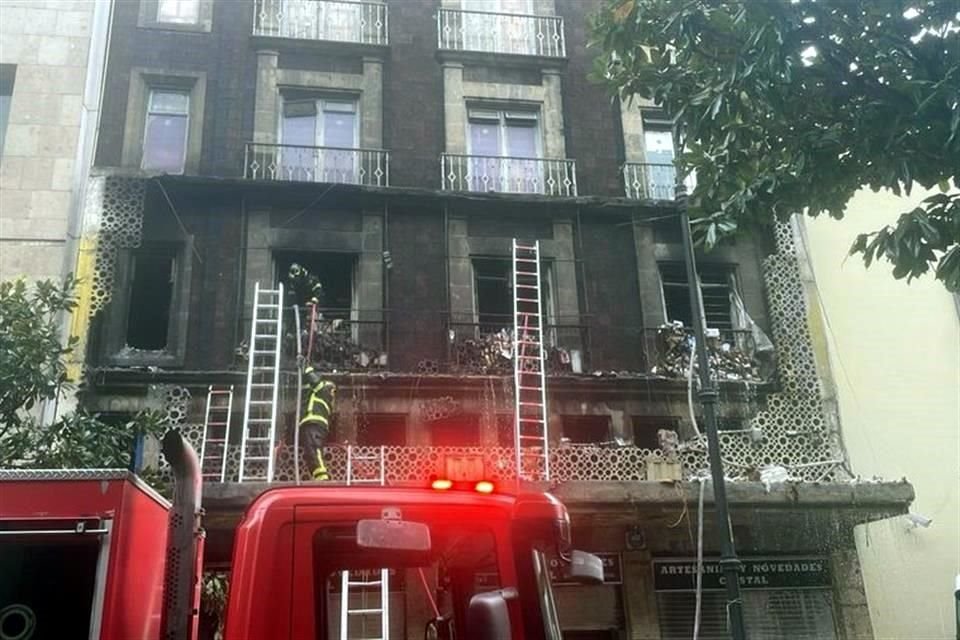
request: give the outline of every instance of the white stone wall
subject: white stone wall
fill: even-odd
[[[95,0],[1,0],[0,5],[0,63],[16,65],[16,74],[4,145],[0,159],[0,280],[26,274],[29,279],[61,277],[73,195],[75,164],[82,114],[82,104]]]

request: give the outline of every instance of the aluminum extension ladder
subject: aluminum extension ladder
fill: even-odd
[[[225,482],[227,457],[230,435],[230,425],[232,413],[234,389],[233,384],[223,388],[211,384],[208,388],[204,421],[203,436],[200,455],[201,473],[203,481]]]
[[[275,289],[262,289],[258,281],[255,286],[249,348],[247,387],[244,409],[243,427],[239,468],[239,482],[272,481],[274,472],[274,452],[276,440],[279,380],[282,336],[283,302],[284,287],[280,282]]]
[[[514,332],[513,338],[515,398],[514,427],[514,442],[516,457],[517,480],[544,481],[550,480],[548,428],[546,405],[545,357],[541,294],[541,268],[538,242],[525,243],[513,239],[513,252]]]
[[[389,570],[384,568],[379,570],[379,577],[375,577],[377,570],[359,571],[341,571],[341,582],[340,640],[348,640],[358,637],[349,635],[351,620],[359,620],[361,633],[365,634],[367,630],[366,620],[379,617],[379,636],[358,636],[366,640],[389,640]],[[355,455],[353,445],[348,445],[346,482],[348,486],[359,484],[368,484],[385,485],[385,447],[379,446],[376,453]],[[379,602],[368,603],[368,599],[371,595],[371,588],[379,587]],[[350,596],[351,588],[359,588],[357,607],[352,605]],[[375,465],[374,473],[364,473],[357,478],[358,465],[365,470]]]

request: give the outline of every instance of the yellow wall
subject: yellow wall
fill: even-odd
[[[843,222],[825,218],[805,221],[808,250],[825,314],[832,375],[838,395],[843,430],[854,472],[865,478],[909,479],[917,493],[912,511],[934,519],[930,528],[916,528],[900,517],[857,527],[857,540],[875,636],[884,639],[947,639],[956,637],[953,594],[954,578],[960,571],[960,315],[953,296],[930,276],[908,283],[893,279],[888,263],[882,262],[866,270],[860,257],[845,258],[855,235],[895,221],[899,213],[908,210],[926,194],[915,192],[909,199],[864,190],[853,199]]]

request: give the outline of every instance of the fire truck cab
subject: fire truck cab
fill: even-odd
[[[269,489],[252,503],[236,533],[225,639],[260,638],[328,640],[344,637],[382,637],[341,611],[341,598],[360,595],[337,592],[344,571],[365,571],[373,577],[385,568],[395,575],[404,574],[407,594],[418,593],[428,605],[422,621],[405,620],[405,628],[391,628],[390,637],[495,640],[561,640],[561,634],[550,581],[550,569],[562,567],[566,575],[585,580],[601,580],[603,570],[597,558],[570,550],[569,518],[563,505],[547,493],[502,494],[452,489],[369,487],[306,487]],[[339,631],[342,619],[350,626],[345,636]],[[423,629],[419,635],[411,636],[410,628]]]
[[[445,489],[368,486],[307,485],[270,488],[258,496],[248,507],[235,534],[224,640],[339,640],[343,638],[406,638],[413,640],[561,640],[550,580],[551,569],[567,578],[601,580],[600,559],[570,550],[569,517],[563,505],[547,493],[498,493],[489,482],[462,489],[447,483]],[[0,637],[33,640],[52,637],[98,640],[191,640],[196,632],[197,595],[202,539],[190,517],[194,502],[179,511],[177,498],[172,506],[134,476],[119,470],[0,472]],[[362,624],[363,615],[347,616],[347,634],[341,635],[343,571],[351,576],[378,575],[384,568],[404,584],[404,595],[422,604],[393,618],[387,635]],[[360,587],[347,598],[363,597]]]

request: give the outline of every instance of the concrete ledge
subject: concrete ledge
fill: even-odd
[[[907,481],[892,482],[784,483],[771,485],[769,492],[760,482],[731,482],[727,484],[728,499],[733,509],[745,508],[773,510],[822,509],[846,509],[892,515],[905,512],[915,497],[914,489]],[[650,482],[609,482],[573,481],[551,488],[545,484],[524,484],[527,490],[549,490],[576,512],[586,507],[604,508],[619,507],[634,509],[669,507],[697,502],[700,484],[693,482],[672,483]],[[203,505],[208,514],[242,511],[254,498],[267,489],[294,485],[289,483],[210,483],[204,485]],[[704,498],[705,504],[712,505],[714,500],[712,488],[708,483]],[[319,483],[316,488],[321,492],[324,485]]]

